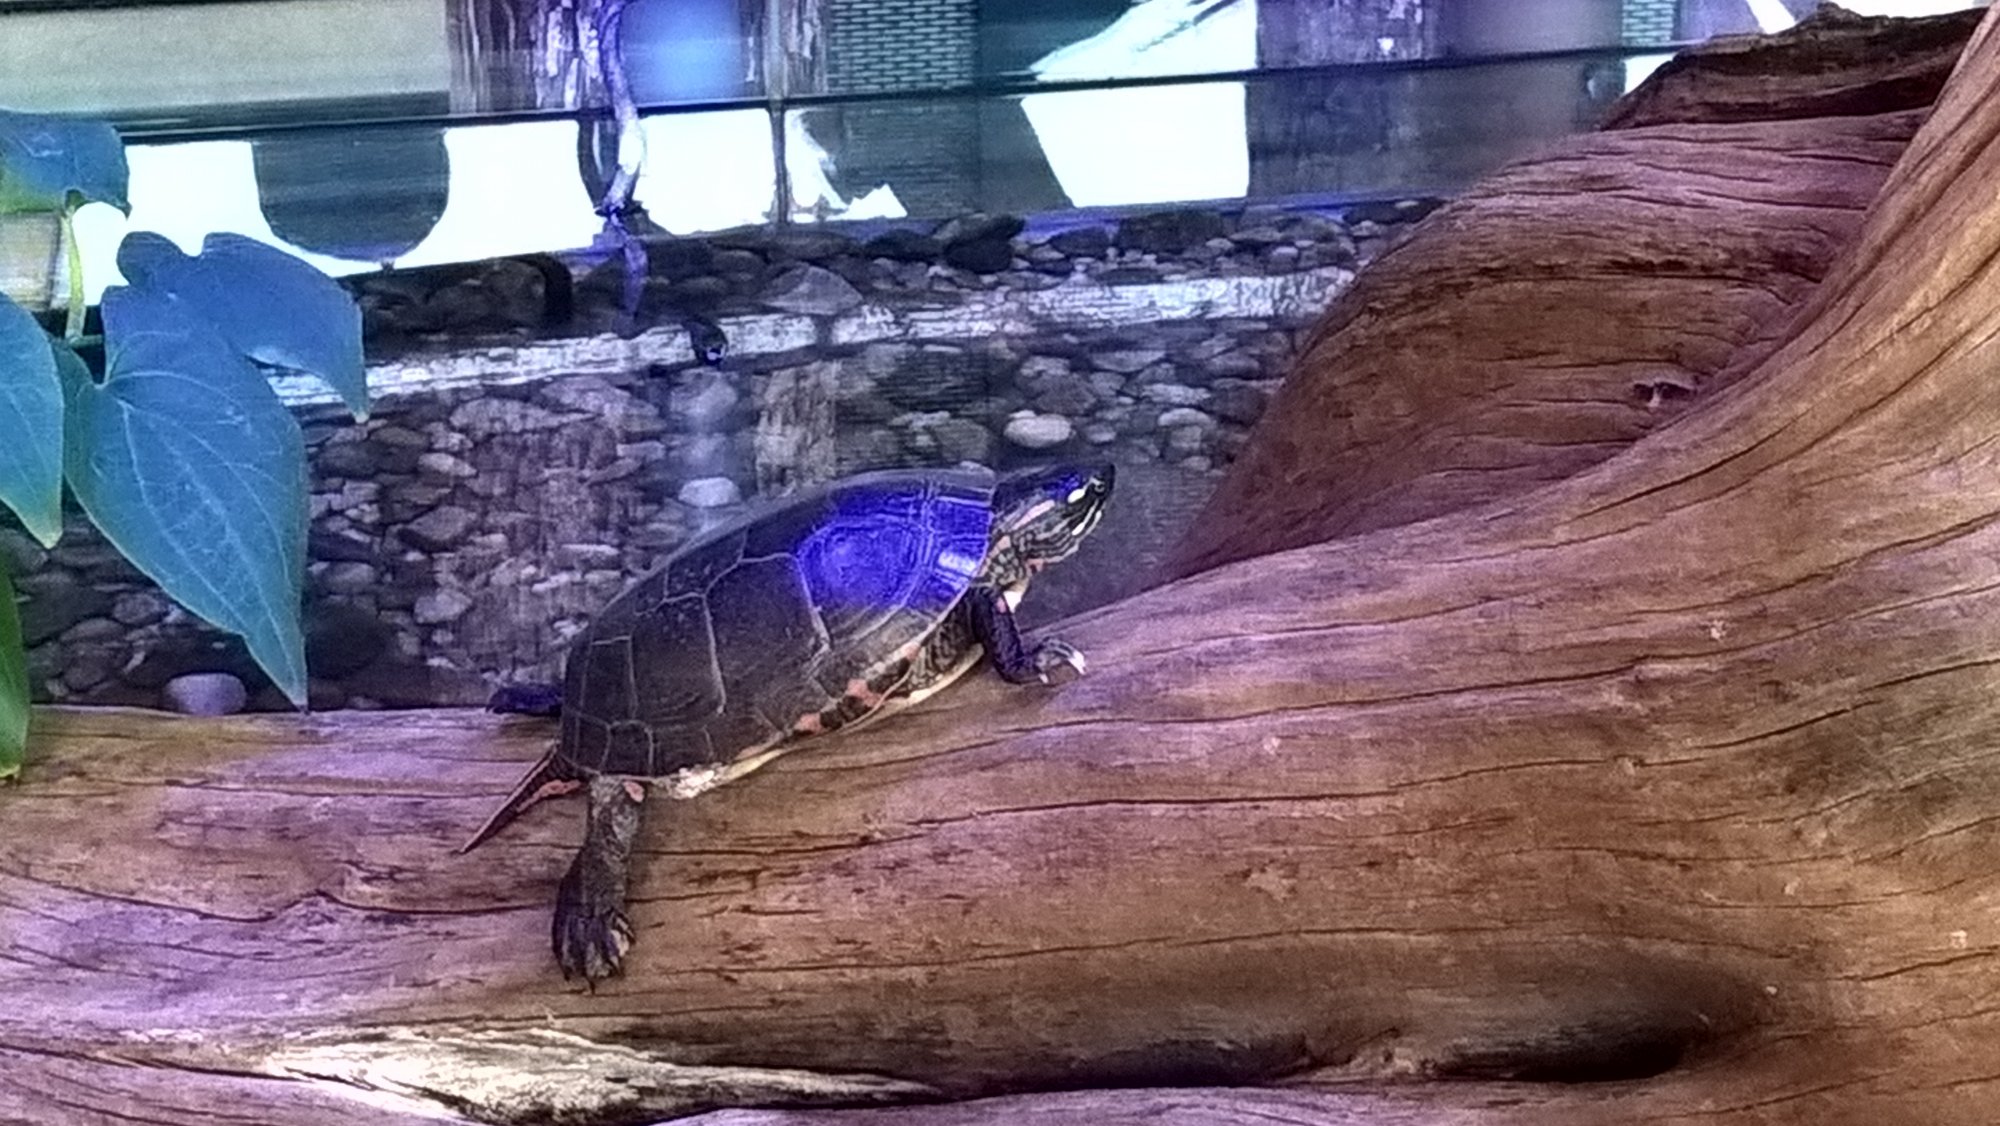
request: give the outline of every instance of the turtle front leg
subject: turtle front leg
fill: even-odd
[[[1084,675],[1086,663],[1081,651],[1065,642],[1049,638],[1031,647],[1020,636],[1004,592],[998,586],[983,585],[972,588],[966,595],[973,630],[1001,677],[1011,683],[1060,683]]]
[[[597,776],[590,780],[585,842],[559,885],[552,927],[552,944],[565,978],[581,974],[593,987],[596,981],[620,972],[622,960],[634,939],[626,911],[630,851],[641,821],[643,788],[636,782],[614,776]]]

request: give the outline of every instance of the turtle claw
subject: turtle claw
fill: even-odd
[[[1036,647],[1034,658],[1042,684],[1060,685],[1082,677],[1087,671],[1087,663],[1082,652],[1068,643],[1058,640],[1046,640]]]
[[[624,894],[610,874],[588,863],[588,854],[579,855],[560,883],[551,931],[552,945],[566,981],[580,975],[593,990],[598,981],[622,973],[623,958],[633,943],[633,931],[623,908]]]

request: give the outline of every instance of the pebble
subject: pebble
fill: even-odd
[[[555,555],[558,560],[570,566],[584,568],[615,566],[621,561],[622,553],[619,548],[608,544],[592,543],[564,543],[556,548]]]
[[[465,615],[474,605],[473,599],[461,591],[449,589],[428,592],[417,599],[413,609],[414,620],[420,624],[433,625],[454,622]]]
[[[1205,403],[1213,396],[1209,389],[1172,383],[1149,383],[1143,389],[1143,395],[1148,401],[1169,406],[1193,406]]]
[[[431,477],[453,480],[469,478],[477,475],[477,470],[469,463],[453,454],[438,452],[427,452],[418,458],[418,472]]]
[[[248,703],[248,692],[242,680],[232,674],[220,672],[187,673],[171,679],[161,689],[162,704],[167,709],[181,714],[195,716],[222,716],[241,712]]]
[[[366,563],[356,562],[337,562],[329,565],[319,578],[320,585],[331,593],[352,595],[373,591],[380,586],[380,576],[376,568]]]
[[[348,441],[339,443],[329,442],[320,448],[313,460],[314,468],[322,475],[336,477],[361,478],[374,472],[376,465],[375,455],[369,446],[359,441]]]
[[[477,523],[476,514],[457,506],[447,505],[435,509],[412,520],[400,529],[400,536],[412,546],[427,552],[445,552],[455,547],[471,534]]]
[[[1008,441],[1028,449],[1044,449],[1062,445],[1071,439],[1074,427],[1068,418],[1058,415],[1026,413],[1012,417],[1003,429],[1004,436]]]
[[[615,418],[641,404],[634,396],[599,376],[585,375],[554,379],[539,389],[538,398],[564,410],[608,418]]]
[[[1259,378],[1264,374],[1262,365],[1255,357],[1238,352],[1229,352],[1212,357],[1204,365],[1204,369],[1211,377],[1228,378]]]
[[[94,645],[121,638],[127,628],[112,619],[99,617],[86,619],[70,627],[59,636],[64,645]]]
[[[833,316],[858,307],[865,300],[850,282],[825,268],[811,265],[796,266],[775,278],[761,296],[762,303],[768,307],[785,312],[811,316]]]
[[[687,481],[679,490],[677,496],[682,503],[692,507],[706,509],[723,507],[739,503],[742,499],[740,488],[732,479],[724,477],[705,477]]]
[[[1188,407],[1178,407],[1161,412],[1156,425],[1163,430],[1172,430],[1185,427],[1192,427],[1206,430],[1214,428],[1218,423],[1214,417],[1202,411]]]
[[[111,617],[122,625],[129,627],[142,627],[163,619],[168,613],[169,605],[164,597],[150,592],[140,591],[119,595],[111,609]]]
[[[423,434],[405,427],[391,424],[381,426],[370,434],[369,439],[386,447],[415,450],[420,450],[428,447],[429,439]]]

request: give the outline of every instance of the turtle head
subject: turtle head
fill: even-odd
[[[1000,479],[993,494],[995,540],[1004,537],[1030,572],[1068,557],[1100,520],[1114,482],[1114,468],[1110,463],[1091,465],[1063,465],[1019,471]]]

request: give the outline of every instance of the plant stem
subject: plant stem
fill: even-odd
[[[83,334],[85,307],[82,258],[72,221],[73,210],[66,207],[60,213],[61,236],[65,249],[68,286],[68,304],[65,336],[72,345],[80,341]]]

